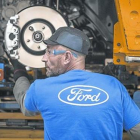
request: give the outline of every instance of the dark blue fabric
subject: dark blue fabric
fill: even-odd
[[[123,85],[119,81],[113,77],[105,75],[94,73],[89,72],[81,70],[73,70],[66,73],[56,77],[48,78],[41,80],[36,80],[31,86],[26,95],[25,102],[25,106],[28,110],[33,111],[40,111],[44,120],[44,126],[45,140],[106,140],[122,140],[122,135],[123,129],[128,130],[140,123],[140,111],[133,101],[130,97],[127,91]]]

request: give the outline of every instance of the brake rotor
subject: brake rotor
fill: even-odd
[[[18,36],[16,38],[20,37],[20,40],[17,39],[16,42],[18,40],[17,44],[18,44],[17,52],[15,53],[15,57],[19,59],[18,60],[18,61],[27,66],[35,68],[40,68],[45,67],[45,64],[41,60],[45,52],[46,45],[43,42],[43,40],[45,40],[49,38],[59,27],[68,26],[67,22],[66,21],[61,14],[56,11],[55,10],[48,7],[38,6],[34,6],[36,7],[32,7],[25,9],[18,14],[18,19],[16,24],[20,30],[20,32]],[[10,44],[10,42],[12,40],[11,34],[7,28],[7,33],[9,36],[7,35],[6,37],[7,45],[7,49],[8,47],[8,43]],[[13,48],[9,44],[10,52],[16,52],[15,51],[16,47],[14,48],[13,46]],[[13,33],[16,37],[16,32],[15,35],[13,30],[12,35]],[[10,41],[8,40],[10,35],[11,39],[10,37]],[[16,44],[15,42],[11,44]],[[11,48],[14,50],[11,51]]]

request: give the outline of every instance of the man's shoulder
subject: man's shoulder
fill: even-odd
[[[48,84],[46,85],[51,84],[56,81],[58,80],[56,79],[61,79],[61,77],[57,76],[53,76],[55,77],[47,77],[43,79],[36,79],[34,82],[35,85],[42,85],[42,87],[45,83],[45,85]]]
[[[94,76],[101,78],[105,79],[103,78],[107,79],[110,79],[117,80],[117,78],[110,75],[109,75],[102,73],[98,73],[90,71],[86,71],[89,75]]]

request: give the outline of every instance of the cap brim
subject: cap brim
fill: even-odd
[[[49,39],[47,40],[43,40],[43,42],[47,45],[58,45],[58,43],[50,40]]]

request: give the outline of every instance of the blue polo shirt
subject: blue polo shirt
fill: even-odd
[[[45,140],[118,140],[122,139],[122,135],[123,129],[128,130],[140,123],[140,111],[133,101],[130,97],[127,91],[123,85],[115,78],[111,76],[95,73],[89,72],[82,70],[73,70],[58,76],[35,81],[30,87],[26,94],[25,102],[25,106],[27,110],[34,112],[40,112],[44,120],[44,128]]]

